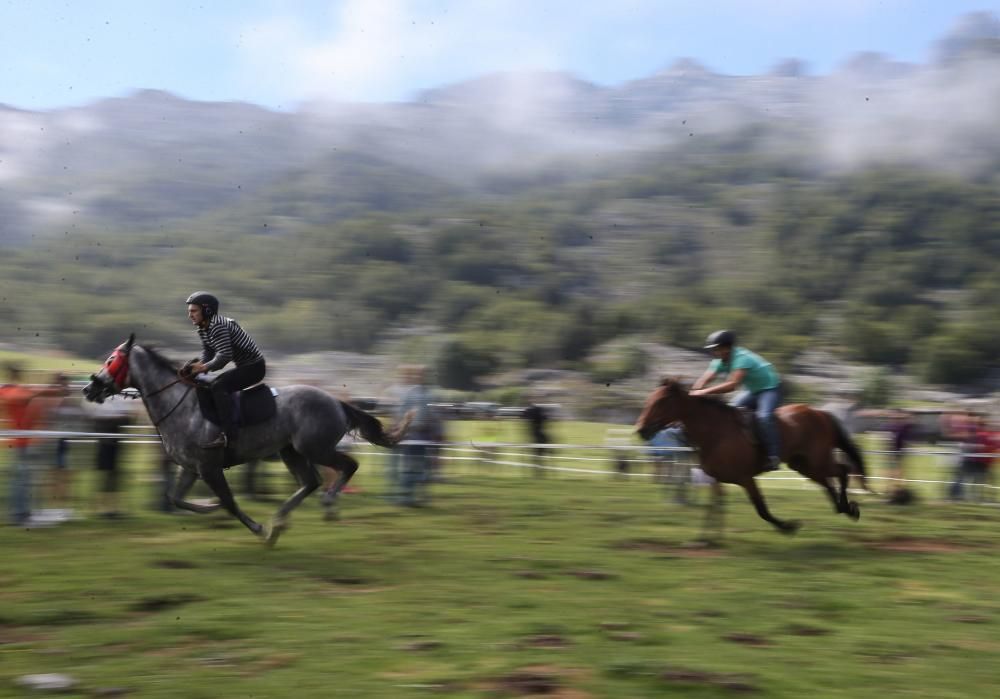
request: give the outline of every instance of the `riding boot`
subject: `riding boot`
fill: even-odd
[[[217,391],[213,386],[212,395],[215,403],[220,431],[217,437],[202,445],[202,447],[207,449],[224,448],[230,444],[232,435],[233,412],[232,399],[228,391],[223,388]]]

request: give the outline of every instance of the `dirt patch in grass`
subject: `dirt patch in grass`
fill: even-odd
[[[405,642],[398,646],[400,650],[408,652],[415,652],[428,651],[438,649],[444,646],[442,642],[434,639],[424,638],[418,638]]]
[[[982,615],[967,614],[950,617],[948,620],[952,622],[960,623],[977,624],[989,623],[990,618]]]
[[[348,576],[317,576],[317,579],[322,582],[329,584],[341,586],[353,586],[368,585],[371,581],[360,577]]]
[[[656,554],[666,557],[697,558],[718,557],[723,556],[723,552],[720,548],[696,544],[680,544],[654,539],[646,539],[640,538],[620,541],[612,544],[612,548],[623,550],[642,551]]]
[[[634,631],[610,631],[605,634],[609,640],[612,640],[626,642],[637,642],[642,641],[644,637],[640,632]]]
[[[514,572],[514,576],[525,579],[544,579],[548,576],[538,571],[528,570],[522,570]]]
[[[12,624],[0,624],[0,645],[32,643],[45,640],[47,637],[32,631],[29,628]]]
[[[47,610],[34,617],[30,621],[32,625],[45,626],[70,626],[97,623],[103,620],[102,616],[94,612],[84,609],[57,609],[53,610]]]
[[[295,664],[300,659],[300,654],[284,652],[278,652],[258,659],[243,667],[241,673],[244,676],[256,676],[271,671],[289,667]]]
[[[831,630],[821,627],[794,624],[788,626],[784,629],[785,633],[792,635],[805,637],[816,636],[822,636],[830,634]]]
[[[169,569],[194,569],[199,567],[198,565],[190,561],[175,559],[165,559],[151,562],[151,567]]]
[[[163,611],[196,602],[203,599],[195,595],[182,593],[154,596],[141,598],[130,605],[130,610],[143,613],[154,613]]]
[[[580,570],[572,570],[567,572],[567,575],[585,580],[610,580],[617,577],[615,574],[604,571],[592,569],[584,569]]]
[[[734,632],[723,635],[722,639],[732,642],[755,647],[764,647],[772,645],[772,642],[766,638],[755,634]]]
[[[661,674],[661,679],[667,682],[714,687],[734,692],[745,693],[761,691],[755,683],[755,678],[751,675],[720,673],[680,668],[669,668]]]
[[[555,699],[591,699],[592,695],[582,690],[567,685],[569,681],[586,679],[591,674],[588,670],[543,664],[523,667],[489,680],[477,687],[491,695],[524,697],[529,696],[543,696]]]
[[[956,553],[970,550],[969,545],[943,539],[908,537],[901,536],[866,542],[869,547],[877,550],[904,553]]]
[[[537,634],[525,638],[518,642],[517,647],[522,648],[535,648],[558,649],[567,647],[572,644],[568,639],[558,634]]]

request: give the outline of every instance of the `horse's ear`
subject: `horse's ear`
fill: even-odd
[[[131,333],[125,345],[125,351],[128,352],[132,347],[134,343],[135,338],[135,334]]]
[[[669,386],[673,383],[673,379],[671,377],[667,376],[663,376],[660,381],[659,384],[661,386]]]

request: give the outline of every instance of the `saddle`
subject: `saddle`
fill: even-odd
[[[237,426],[249,426],[259,424],[273,417],[276,413],[275,390],[265,384],[259,384],[232,394],[234,409],[234,421]],[[213,398],[207,385],[202,385],[200,381],[197,390],[197,396],[200,409],[203,417],[212,424],[219,425],[219,420]]]

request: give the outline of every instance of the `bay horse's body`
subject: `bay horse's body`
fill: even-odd
[[[134,336],[118,347],[84,390],[86,399],[99,402],[129,386],[138,390],[151,420],[158,430],[166,453],[182,470],[171,499],[177,507],[200,513],[214,511],[219,505],[198,505],[184,500],[199,475],[219,499],[219,504],[256,534],[273,544],[286,524],[288,514],[321,485],[317,466],[329,466],[339,472],[339,478],[326,496],[333,497],[346,485],[358,467],[353,458],[337,449],[337,444],[348,431],[357,430],[369,443],[392,448],[402,437],[407,424],[386,432],[376,418],[314,387],[301,385],[284,387],[277,393],[275,415],[260,424],[242,427],[234,447],[225,449],[203,449],[200,445],[217,429],[202,417],[192,381],[179,378],[177,366],[151,349],[134,344]],[[239,508],[224,476],[225,468],[275,454],[279,454],[301,487],[278,509],[269,528],[262,527]]]
[[[668,424],[678,422],[682,424],[689,443],[697,448],[701,469],[716,481],[706,523],[717,515],[721,520],[722,494],[720,483],[736,484],[744,488],[760,517],[785,533],[793,533],[799,528],[799,522],[780,520],[771,514],[753,477],[766,470],[766,458],[749,434],[737,409],[712,398],[692,396],[676,381],[667,378],[649,397],[636,426],[640,436],[647,439]],[[857,521],[860,515],[857,503],[847,499],[848,465],[836,461],[834,449],[841,449],[851,460],[856,471],[864,481],[864,459],[838,420],[828,413],[799,403],[780,407],[775,414],[781,440],[782,460],[793,469],[822,486],[837,511]],[[839,490],[833,487],[834,478],[839,485]]]

